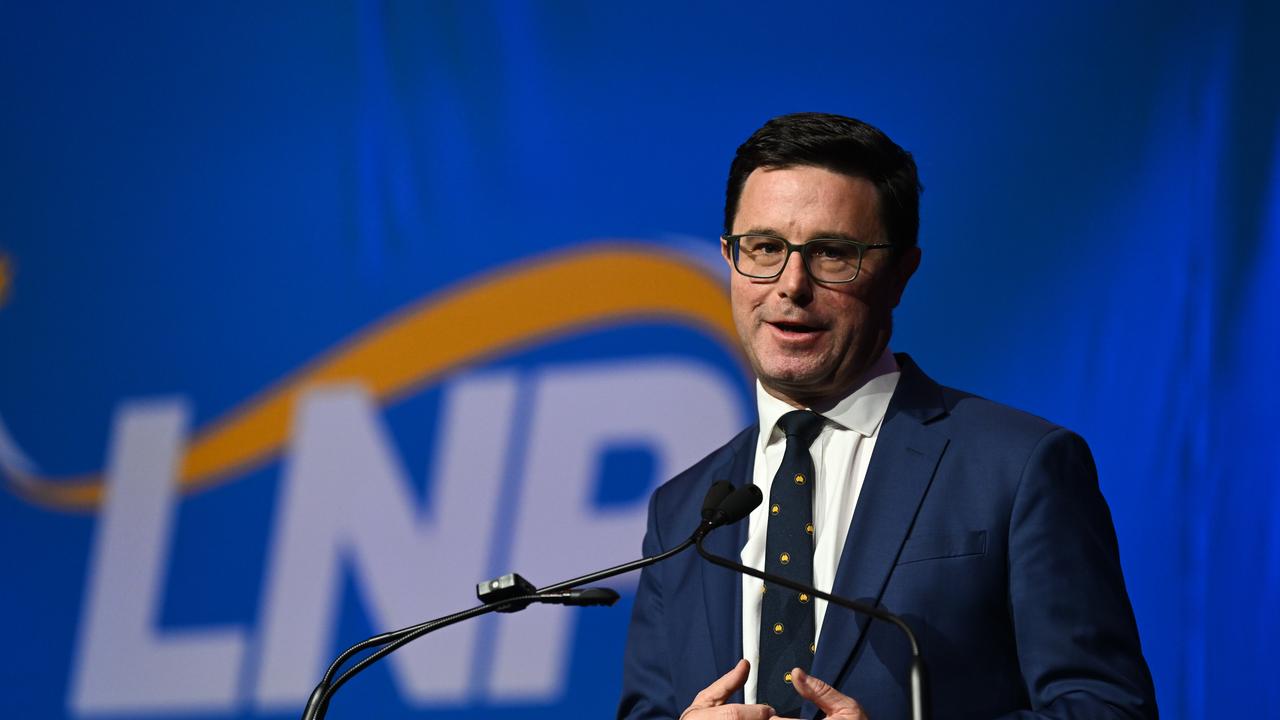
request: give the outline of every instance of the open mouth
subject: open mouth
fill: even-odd
[[[818,327],[800,323],[786,322],[772,322],[771,325],[778,329],[788,333],[813,333],[821,331],[823,329]]]

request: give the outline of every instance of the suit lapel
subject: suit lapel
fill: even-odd
[[[944,433],[927,424],[945,413],[940,388],[914,365],[908,356],[899,355],[902,374],[877,441],[839,563],[832,594],[873,605],[879,602],[899,553],[934,476],[948,441]],[[865,633],[869,618],[858,614],[854,623],[849,611],[832,605],[827,610],[811,673],[837,687],[843,683]],[[809,702],[802,709],[803,716],[812,718],[816,710]]]
[[[741,576],[735,572],[715,565],[698,558],[695,563],[702,576],[707,622],[715,665],[713,677],[718,677],[732,668],[741,656],[742,638],[742,623]],[[718,480],[726,480],[737,486],[752,482],[758,430],[744,433],[740,437],[744,440],[732,453],[732,460],[721,471],[708,479],[707,486]],[[737,560],[747,539],[747,523],[745,519],[732,526],[721,528],[708,535],[704,544],[709,552]],[[742,702],[742,691],[738,690],[732,702]]]

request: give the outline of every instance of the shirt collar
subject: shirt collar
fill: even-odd
[[[820,414],[829,422],[867,437],[875,435],[886,414],[888,406],[901,374],[900,368],[888,347],[866,372],[863,379],[852,392],[842,398],[833,406]],[[796,408],[766,392],[758,379],[756,389],[760,431],[758,445],[760,452],[773,441],[781,438],[781,433],[775,429],[780,416]]]

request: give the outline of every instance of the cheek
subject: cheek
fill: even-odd
[[[747,317],[761,304],[762,296],[756,287],[740,282],[736,277],[730,288],[730,299],[732,311],[735,317]]]
[[[851,290],[847,292],[833,292],[822,299],[823,304],[827,309],[830,317],[841,327],[855,327],[861,325],[867,317],[870,304],[869,300],[864,293]]]
[[[740,342],[745,346],[749,346],[753,330],[752,309],[748,299],[735,284],[730,293],[730,306],[731,314]]]

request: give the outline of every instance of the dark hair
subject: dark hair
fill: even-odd
[[[902,249],[916,246],[919,226],[919,196],[923,189],[918,180],[916,165],[910,153],[904,150],[877,128],[853,118],[823,113],[797,113],[776,117],[768,121],[739,147],[730,169],[726,193],[724,232],[731,233],[741,194],[748,176],[758,168],[778,169],[797,166],[815,166],[872,182],[877,190],[881,219],[888,241]]]

